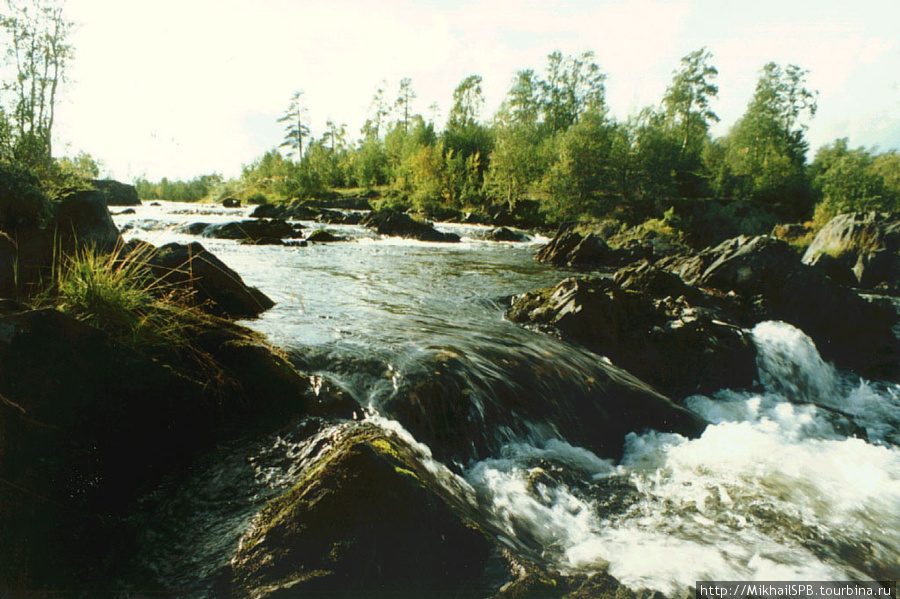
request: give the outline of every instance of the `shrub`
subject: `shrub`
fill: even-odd
[[[29,170],[16,165],[0,162],[0,230],[10,232],[23,228],[34,228],[45,224],[50,214],[50,203],[43,191],[37,177]]]
[[[36,299],[38,304],[51,305],[107,332],[119,342],[156,357],[187,359],[206,368],[209,364],[209,358],[194,346],[192,328],[208,323],[211,318],[188,304],[188,292],[182,287],[172,287],[162,283],[150,274],[147,263],[152,246],[127,252],[123,250],[104,254],[92,248],[82,249],[72,256],[64,257],[57,266],[52,285]]]

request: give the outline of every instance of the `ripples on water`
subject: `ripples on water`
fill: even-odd
[[[510,544],[564,572],[607,570],[629,586],[675,593],[699,580],[785,580],[898,579],[900,572],[900,390],[896,385],[864,381],[830,367],[802,332],[784,323],[761,323],[752,332],[759,351],[760,388],[751,392],[727,390],[686,400],[686,405],[712,423],[698,440],[651,432],[629,434],[623,459],[617,464],[547,434],[509,439],[496,454],[466,466],[463,478],[446,471],[442,476],[457,492],[469,494]],[[369,358],[385,366],[376,372],[334,373],[364,402],[395,389],[396,379],[434,348],[453,349],[487,372],[504,368],[493,356],[505,353],[552,361],[568,346],[502,320],[503,297],[559,282],[567,273],[533,262],[534,245],[478,242],[483,229],[463,226],[441,227],[464,235],[464,243],[452,245],[376,239],[360,227],[327,225],[328,229],[357,238],[349,242],[298,248],[242,246],[230,241],[200,241],[279,304],[251,325],[280,346],[323,349],[336,358]],[[300,466],[336,432],[334,428],[309,439],[305,429],[223,453],[161,505],[148,526],[162,529],[148,551],[160,577],[186,586],[210,576],[228,556],[251,516],[268,498],[292,483]],[[173,214],[171,206],[155,209],[144,206],[133,217],[116,216],[118,224],[135,223],[129,234],[158,244],[195,239],[173,231],[176,226],[193,221],[225,222],[247,212],[214,210],[206,215]],[[192,534],[166,529],[165,521],[200,521]],[[407,435],[398,424],[373,415],[381,425]],[[549,382],[543,394],[569,387]],[[430,459],[429,448],[419,446],[424,459]],[[188,498],[202,495],[199,507]],[[571,357],[585,353],[570,347]]]

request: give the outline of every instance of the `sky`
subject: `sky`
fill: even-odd
[[[424,115],[437,102],[439,121],[449,113],[453,88],[468,75],[482,75],[487,118],[497,110],[519,69],[545,70],[547,55],[556,50],[572,56],[590,50],[607,77],[607,99],[614,117],[623,119],[649,105],[658,105],[681,57],[704,46],[712,53],[720,92],[712,107],[722,120],[712,132],[721,136],[742,115],[752,95],[760,68],[768,61],[809,69],[808,86],[819,91],[819,110],[807,131],[812,150],[845,136],[853,147],[900,150],[900,0],[484,0],[431,2],[399,0],[67,0],[66,17],[77,24],[71,38],[76,51],[58,102],[55,151],[63,156],[85,151],[102,162],[104,174],[129,182],[136,177],[182,179],[215,172],[230,177],[283,140],[283,126],[275,121],[286,111],[293,91],[302,88],[314,135],[322,135],[327,119],[346,124],[349,135],[357,139],[377,88],[385,81],[389,100],[396,98],[400,78],[409,77],[417,97],[413,107]]]

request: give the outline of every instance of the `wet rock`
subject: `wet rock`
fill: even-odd
[[[58,311],[44,308],[0,316],[0,475],[7,484],[0,486],[0,533],[6,541],[0,545],[0,586],[4,590],[89,588],[110,583],[115,577],[110,568],[134,536],[124,516],[140,491],[230,432],[243,431],[268,416],[279,422],[304,411],[308,382],[284,360],[264,345],[258,335],[226,322],[195,322],[192,351],[208,352],[203,362],[186,359],[183,346],[160,349],[153,357],[114,340],[110,335]]]
[[[515,297],[507,314],[512,321],[535,326],[543,330],[557,331],[563,336],[611,359],[613,363],[652,385],[668,396],[678,400],[694,393],[708,393],[724,387],[737,388],[750,386],[756,377],[755,348],[741,328],[726,322],[723,311],[711,306],[700,291],[672,279],[674,275],[647,265],[619,272],[618,278],[626,288],[606,278],[569,278],[551,289],[528,293]]]
[[[141,204],[135,186],[108,179],[103,180],[93,180],[93,187],[104,197],[107,206],[139,206]]]
[[[297,485],[289,492],[269,503],[255,519],[232,561],[234,597],[276,598],[312,593],[345,594],[352,592],[428,592],[460,590],[481,576],[488,554],[488,540],[468,522],[462,502],[444,491],[411,448],[401,440],[373,426],[351,424],[336,432],[334,444],[305,468]]]
[[[600,264],[611,250],[603,239],[593,234],[583,235],[569,228],[562,228],[551,241],[537,252],[536,259],[540,262],[546,262],[557,265],[575,266]]]
[[[781,320],[798,327],[812,338],[823,357],[841,367],[859,372],[865,376],[897,377],[900,348],[892,330],[898,319],[896,311],[890,303],[865,300],[852,290],[840,285],[827,276],[823,269],[805,265],[786,242],[766,236],[734,238],[691,257],[670,260],[665,265],[689,284],[739,294],[759,309],[746,315],[746,326],[765,319]]]
[[[260,204],[250,215],[251,218],[268,218],[281,219],[304,220],[315,220],[320,211],[301,202],[296,201],[292,201],[288,203],[268,204]]]
[[[337,236],[324,229],[317,229],[309,234],[306,239],[308,242],[325,243],[344,241],[345,238]]]
[[[353,225],[360,224],[368,214],[361,212],[346,212],[328,209],[323,209],[316,218],[316,222],[332,224],[344,224]]]
[[[159,286],[173,285],[189,287],[193,291],[192,300],[209,312],[216,315],[242,318],[257,316],[274,305],[273,301],[256,288],[247,286],[239,275],[200,244],[193,242],[189,244],[171,243],[148,253],[146,260]]]
[[[499,227],[490,232],[490,239],[494,241],[507,242],[522,242],[527,240],[527,236],[520,232],[515,231],[506,227]]]
[[[202,236],[211,238],[254,241],[264,239],[271,239],[294,238],[299,236],[296,230],[283,219],[257,219],[230,223],[210,225],[202,231]]]
[[[458,242],[460,239],[458,235],[451,233],[443,233],[437,230],[430,224],[417,221],[408,215],[392,211],[380,211],[370,215],[364,220],[364,224],[381,235],[396,236],[430,242]]]
[[[840,282],[847,282],[847,271],[853,274],[852,285],[866,289],[882,288],[894,292],[900,291],[900,219],[894,214],[864,213],[849,213],[836,216],[819,231],[802,258],[803,263],[812,265],[825,263],[831,272],[841,272],[836,279]]]
[[[83,247],[91,247],[106,251],[114,249],[120,242],[120,234],[108,210],[105,197],[100,191],[79,191],[64,197],[57,206],[53,227],[62,246],[70,251]]]
[[[210,223],[197,222],[185,225],[179,228],[179,231],[191,235],[198,236],[202,235],[207,228],[211,226]]]
[[[662,593],[647,590],[633,591],[608,574],[600,573],[589,575],[579,574],[565,575],[554,572],[529,572],[520,578],[504,586],[493,599],[667,599]]]
[[[118,215],[132,215],[137,214],[135,210],[131,208],[129,208],[113,213],[111,211],[111,215],[115,216]]]
[[[227,197],[222,200],[221,205],[226,208],[240,208],[242,204],[240,200],[232,197]]]
[[[706,424],[694,414],[678,406],[631,375],[590,355],[569,355],[565,361],[523,348],[516,352],[482,347],[476,359],[446,351],[438,351],[404,373],[395,392],[381,402],[381,409],[403,424],[417,439],[428,444],[437,458],[447,463],[467,463],[473,459],[482,459],[500,447],[509,438],[496,432],[505,430],[510,435],[528,436],[530,423],[551,427],[571,443],[588,448],[599,455],[616,459],[621,456],[625,436],[630,432],[649,428],[696,437]]]

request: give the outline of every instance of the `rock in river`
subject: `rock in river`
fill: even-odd
[[[418,221],[406,214],[387,210],[373,213],[365,219],[364,224],[382,235],[396,236],[430,242],[458,242],[460,239],[458,235],[451,233],[441,233],[430,224]]]
[[[232,561],[233,597],[270,599],[323,594],[342,597],[353,592],[419,592],[421,597],[437,591],[458,591],[482,575],[489,548],[487,537],[468,520],[463,500],[442,491],[433,474],[404,442],[372,425],[348,424],[333,434],[334,444],[307,465],[294,489],[267,504],[245,535]]]

